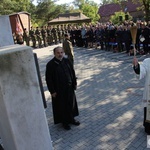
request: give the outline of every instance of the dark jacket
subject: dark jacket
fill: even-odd
[[[57,94],[56,98],[52,97],[52,105],[53,109],[54,121],[55,124],[59,123],[63,123],[67,121],[67,123],[71,122],[70,117],[71,116],[73,117],[78,115],[79,114],[77,104],[75,93],[74,91],[77,83],[76,84],[76,79],[75,72],[73,68],[73,67],[68,59],[64,58],[60,61],[55,58],[54,58],[50,61],[49,61],[46,67],[46,81],[48,89],[50,92],[52,94],[56,92]]]

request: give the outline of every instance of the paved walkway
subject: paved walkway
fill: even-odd
[[[61,124],[54,125],[53,120],[52,108],[51,103],[51,98],[46,86],[45,79],[45,68],[46,64],[53,56],[52,49],[56,46],[48,46],[50,47],[39,49],[35,49],[34,52],[36,52],[38,56],[41,74],[48,106],[46,113],[54,150],[145,150],[147,146],[147,136],[144,132],[144,129],[142,125],[143,117],[143,110],[141,101],[144,82],[144,80],[138,81],[132,69],[132,60],[133,56],[128,56],[124,53],[113,53],[109,51],[90,49],[78,48],[74,48],[75,56],[75,66],[76,74],[78,78],[78,88],[76,92],[78,104],[80,115],[76,119],[80,121],[81,125],[77,127],[72,125],[71,130],[67,131],[62,128]],[[141,62],[146,56],[137,56]]]

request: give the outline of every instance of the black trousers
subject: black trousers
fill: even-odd
[[[145,132],[148,134],[150,134],[150,123],[146,121],[146,112],[147,108],[145,106],[144,108],[144,116],[143,125],[145,128]]]

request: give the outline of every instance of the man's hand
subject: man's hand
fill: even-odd
[[[55,98],[57,94],[56,91],[55,93],[51,94],[53,98]]]
[[[133,65],[136,66],[138,65],[138,60],[135,56],[133,59]]]

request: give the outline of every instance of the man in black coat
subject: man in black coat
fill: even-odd
[[[79,115],[77,103],[75,94],[74,90],[76,90],[77,84],[76,79],[75,72],[71,63],[68,59],[63,57],[64,55],[64,51],[62,47],[57,47],[53,49],[54,53],[54,58],[47,63],[46,68],[46,72],[45,77],[46,75],[46,81],[49,92],[50,91],[52,98],[52,106],[53,110],[54,122],[55,124],[60,123],[62,123],[64,128],[64,129],[69,130],[71,129],[69,125],[70,124],[78,125],[81,123],[80,122],[75,120],[74,117]]]

